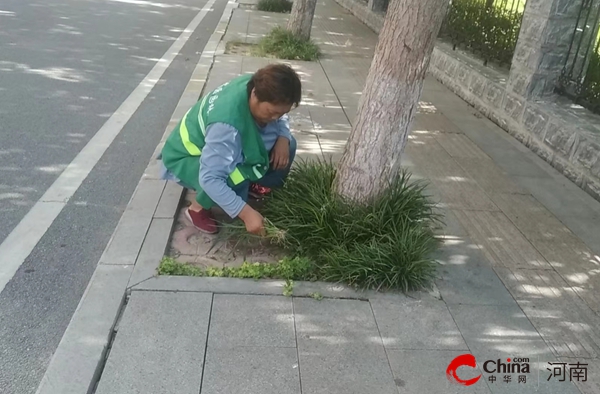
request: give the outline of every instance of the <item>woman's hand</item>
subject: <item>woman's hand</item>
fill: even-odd
[[[286,169],[289,163],[289,154],[290,156],[289,147],[290,142],[286,137],[279,136],[275,144],[271,151],[270,158],[271,168],[275,170]]]
[[[247,203],[240,213],[239,218],[245,223],[247,231],[252,234],[263,236],[267,234],[264,227],[264,219],[262,215],[257,211],[251,207]]]

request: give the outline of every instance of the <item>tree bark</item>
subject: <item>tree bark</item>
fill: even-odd
[[[301,37],[306,40],[310,39],[312,24],[317,2],[317,0],[294,0],[290,16],[288,21],[287,28],[290,31],[296,36]]]
[[[399,170],[400,161],[413,119],[416,113],[424,79],[439,30],[448,5],[448,0],[391,0],[359,104],[357,115],[343,156],[339,164],[334,185],[336,192],[355,201],[366,201],[384,191],[389,181]]]

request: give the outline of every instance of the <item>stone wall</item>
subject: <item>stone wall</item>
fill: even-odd
[[[464,52],[452,50],[451,46],[439,41],[433,52],[429,69],[431,74],[455,93],[513,136],[595,198],[600,201],[600,117],[579,106],[574,105],[567,99],[553,94],[544,81],[543,96],[533,96],[529,94],[534,90],[520,91],[510,86],[515,76],[515,70],[509,72],[483,66],[481,62]],[[379,32],[383,24],[384,15],[370,11],[364,4],[354,0],[335,0],[342,6],[350,11],[375,31]],[[527,86],[534,86],[535,78],[527,82]]]
[[[371,11],[368,4],[363,2],[359,0],[336,0],[341,6],[348,10],[369,27],[376,32],[378,32],[382,29],[385,13]]]

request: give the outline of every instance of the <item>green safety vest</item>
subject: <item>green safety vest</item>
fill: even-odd
[[[161,153],[164,166],[186,185],[194,188],[197,193],[196,200],[203,208],[209,209],[216,204],[202,189],[199,183],[200,158],[205,142],[206,129],[213,123],[222,123],[229,124],[240,132],[244,161],[229,176],[227,182],[230,187],[236,186],[246,180],[254,182],[263,177],[269,168],[269,155],[265,147],[258,127],[250,111],[247,90],[247,84],[252,75],[248,74],[236,78],[222,85],[208,94],[188,111],[167,139]]]

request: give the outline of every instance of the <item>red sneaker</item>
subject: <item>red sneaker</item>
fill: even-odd
[[[249,195],[254,198],[257,199],[261,199],[271,192],[271,188],[265,187],[255,183],[251,183],[249,190]]]
[[[187,218],[193,225],[196,228],[202,232],[209,234],[214,234],[218,232],[217,224],[210,211],[203,209],[198,212],[193,211],[188,208],[185,213]]]

